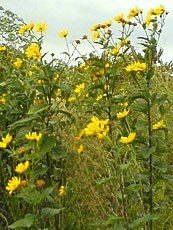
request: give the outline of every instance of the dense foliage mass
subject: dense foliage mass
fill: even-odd
[[[0,165],[0,229],[80,229],[85,230],[104,229],[173,229],[173,194],[172,139],[173,135],[172,126],[173,99],[172,88],[172,63],[163,63],[161,58],[162,50],[158,48],[159,39],[163,29],[168,11],[161,5],[156,8],[152,9],[146,14],[138,8],[131,9],[126,18],[122,13],[113,19],[121,31],[119,37],[115,37],[114,32],[115,26],[112,20],[102,23],[93,25],[91,29],[92,36],[84,35],[80,40],[68,41],[69,34],[68,30],[61,31],[58,35],[65,40],[67,48],[66,61],[58,60],[53,53],[51,59],[41,52],[47,27],[45,23],[30,23],[26,24],[13,13],[0,8],[1,21],[0,26]],[[130,39],[131,35],[137,28],[141,28],[141,35],[138,39],[141,49],[137,50]],[[81,54],[80,47],[83,42],[88,42],[94,50],[87,56]]]

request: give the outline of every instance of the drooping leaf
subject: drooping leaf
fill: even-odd
[[[27,214],[24,218],[19,220],[15,222],[9,226],[10,229],[23,228],[29,228],[38,221],[38,216],[36,215],[31,214]]]

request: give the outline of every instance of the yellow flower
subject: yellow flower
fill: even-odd
[[[33,74],[33,72],[31,71],[28,72],[29,77],[31,77]]]
[[[23,163],[20,163],[16,166],[15,171],[16,172],[20,174],[24,173],[29,167],[30,164],[29,161],[27,161]]]
[[[74,91],[77,95],[79,98],[81,96],[85,88],[85,83],[80,83],[82,84],[76,85],[76,89],[75,87]]]
[[[76,97],[69,97],[68,100],[68,102],[74,102],[76,99]]]
[[[99,30],[95,32],[94,33],[91,39],[94,41],[97,41],[100,36],[100,31]]]
[[[1,98],[0,99],[0,104],[1,102],[4,106],[6,103],[6,94],[3,94]]]
[[[61,89],[57,89],[56,95],[57,97],[61,97]]]
[[[125,19],[123,14],[120,14],[113,19],[118,23],[120,23],[127,24],[129,21]]]
[[[6,185],[6,190],[9,191],[10,196],[13,192],[14,191],[20,186],[21,180],[21,179],[16,177],[12,177],[10,181],[9,179],[7,186]]]
[[[60,196],[64,196],[65,194],[65,187],[63,186],[61,186],[58,192],[59,197]]]
[[[24,147],[19,147],[17,150],[17,154],[19,155],[23,154],[26,150]]]
[[[149,13],[148,13],[144,21],[144,23],[146,26],[147,27],[148,27],[153,19],[152,20],[152,15]]]
[[[43,179],[39,179],[35,181],[37,182],[35,183],[37,188],[41,188],[44,187],[45,183],[45,181]]]
[[[84,147],[83,144],[79,144],[81,145],[77,148],[77,152],[79,155],[84,151]]]
[[[75,137],[75,138],[78,142],[82,137],[84,133],[84,132],[83,128],[78,135],[78,136]]]
[[[66,38],[68,36],[69,32],[69,30],[66,30],[59,32],[59,35],[58,33],[59,37],[64,38]]]
[[[30,23],[20,27],[19,30],[19,34],[23,34],[27,31],[29,31],[33,29],[34,25],[34,23],[32,22]]]
[[[44,23],[40,23],[36,24],[36,26],[35,31],[38,32],[46,32],[47,28],[46,24]]]
[[[152,126],[153,130],[156,130],[161,129],[165,127],[165,125],[163,121],[164,120],[161,120]]]
[[[12,141],[12,137],[9,133],[5,136],[7,137],[2,137],[2,142],[7,145]]]
[[[118,55],[119,51],[120,52],[121,47],[118,43],[114,48],[110,50],[110,53],[113,55]]]
[[[90,31],[92,32],[96,32],[99,28],[100,30],[100,25],[99,24],[95,24],[91,27]]]
[[[160,5],[160,6],[152,10],[154,15],[158,15],[156,16],[162,15],[165,11],[165,7],[162,5]]]
[[[16,58],[16,61],[13,63],[15,68],[18,69],[20,68],[23,62],[20,58]]]
[[[101,94],[97,96],[96,101],[100,101],[103,97],[103,95]]]
[[[0,46],[0,51],[6,51],[7,50],[6,46]]]
[[[110,19],[109,21],[102,23],[101,26],[103,28],[108,28],[112,25],[112,21]]]
[[[22,180],[20,183],[20,188],[25,188],[27,185],[27,181],[26,180]]]
[[[124,110],[123,112],[118,112],[117,114],[117,118],[120,119],[124,118],[128,115],[130,111],[125,109]]]
[[[127,45],[131,42],[126,38],[125,38],[120,41],[120,45],[123,46]]]
[[[27,58],[36,60],[41,58],[42,56],[40,52],[40,48],[39,47],[36,43],[32,43],[26,50],[25,53],[27,57]]]
[[[141,72],[145,70],[147,66],[146,67],[146,63],[141,63],[138,61],[136,62],[134,62],[134,63],[127,66],[126,69],[127,72],[135,71],[136,72]]]
[[[133,9],[131,9],[128,15],[129,20],[130,19],[139,15],[140,12],[141,14],[142,10],[136,7]]]
[[[30,131],[29,133],[25,135],[26,139],[30,140],[34,140],[39,141],[42,136],[42,133],[40,132],[39,131],[38,136],[36,132],[32,132],[32,134]]]
[[[2,142],[0,142],[0,148],[6,148],[7,146],[8,145]]]
[[[102,68],[98,69],[92,74],[92,76],[94,81],[98,79],[99,78],[104,75],[104,69]]]
[[[124,144],[128,144],[134,141],[135,137],[136,137],[136,133],[132,132],[134,133],[131,133],[127,136],[129,137],[121,137],[119,141]]]
[[[92,136],[92,135],[97,137],[99,139],[103,139],[109,131],[108,120],[109,119],[104,120],[100,120],[95,116],[94,115],[91,119],[91,122],[88,124],[86,128],[84,128],[84,134],[87,136]]]

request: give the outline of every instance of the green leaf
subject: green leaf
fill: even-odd
[[[141,130],[145,128],[148,124],[148,122],[144,120],[138,120],[135,125],[135,127],[137,130]]]
[[[48,196],[49,195],[52,193],[53,189],[53,187],[49,187],[44,190],[43,191],[41,194],[40,198],[39,199],[39,203],[40,203],[45,200]]]
[[[142,113],[147,113],[148,110],[147,103],[141,102],[137,102],[139,103],[135,103],[130,106],[130,110],[131,109],[135,111],[144,112]]]
[[[142,224],[151,220],[157,220],[158,218],[158,216],[153,214],[147,214],[143,217],[139,218],[132,223],[130,224],[130,228],[133,229]]]
[[[58,209],[46,207],[47,208],[43,208],[41,211],[41,216],[45,218],[46,216],[48,218],[59,214],[63,209],[63,208]]]
[[[38,216],[36,215],[31,214],[27,214],[25,217],[25,218],[19,220],[10,225],[9,228],[13,229],[20,228],[20,227],[23,228],[29,228],[34,224],[35,226],[35,222],[38,221]]]
[[[40,153],[44,154],[50,152],[51,150],[55,145],[56,141],[56,137],[54,136],[48,136],[44,135],[41,140],[40,143]]]
[[[40,118],[40,116],[36,114],[33,115],[23,119],[21,119],[15,122],[8,127],[10,127],[14,128],[22,126],[26,123],[32,121],[32,120],[36,120],[36,119]]]
[[[39,104],[37,105],[31,106],[28,112],[28,115],[36,114],[41,112],[47,109],[48,107],[48,105],[43,104]]]

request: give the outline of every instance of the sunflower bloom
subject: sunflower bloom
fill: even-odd
[[[123,112],[119,112],[117,113],[117,117],[118,119],[122,119],[126,117],[129,113],[131,111],[124,109],[124,111]]]
[[[126,71],[129,72],[135,71],[136,72],[140,72],[144,71],[147,67],[146,63],[142,63],[138,61],[134,62],[134,63],[129,65],[126,67]]]
[[[14,191],[20,186],[21,180],[21,179],[16,177],[12,177],[8,182],[8,183],[6,187],[6,190],[9,192],[10,196],[13,192]]]
[[[37,60],[41,58],[42,56],[40,52],[40,48],[39,47],[36,43],[32,43],[26,50],[25,53],[27,58]]]
[[[91,119],[91,121],[84,130],[84,134],[87,136],[95,136],[99,139],[103,139],[107,134],[109,132],[108,119],[104,120],[100,120],[95,116],[94,115]]]
[[[129,20],[130,19],[135,17],[139,15],[139,13],[142,13],[142,10],[136,7],[133,9],[131,9],[128,15]]]
[[[153,130],[157,130],[160,129],[165,128],[165,124],[164,124],[163,120],[161,120],[152,126]]]
[[[35,184],[37,188],[41,188],[44,187],[45,183],[46,182],[42,179],[38,179],[38,181],[37,179]]]
[[[29,161],[27,161],[23,163],[20,163],[16,166],[15,171],[16,172],[20,174],[24,173],[29,167],[30,164]]]
[[[25,135],[26,139],[30,140],[34,140],[39,141],[41,139],[42,135],[41,131],[40,133],[39,131],[38,136],[36,132],[31,132],[33,133],[29,132],[29,133]]]
[[[20,68],[23,62],[20,58],[16,58],[16,61],[13,63],[15,68],[17,69],[21,69]]]
[[[42,32],[40,33],[45,32],[46,32],[47,28],[46,24],[44,23],[40,23],[36,24],[36,26],[35,31],[38,32]]]
[[[59,37],[64,38],[66,38],[69,34],[69,30],[66,30],[59,32],[58,36],[59,34]]]
[[[119,141],[124,144],[128,144],[133,142],[136,136],[136,133],[132,132],[134,133],[131,133],[127,136],[129,137],[121,137]]]
[[[2,138],[2,142],[0,142],[0,148],[6,148],[9,143],[11,142],[12,138],[13,137],[9,134],[7,134],[5,138]]]
[[[85,83],[80,83],[82,84],[76,85],[76,89],[75,87],[74,91],[77,95],[79,98],[81,96],[85,88]]]

